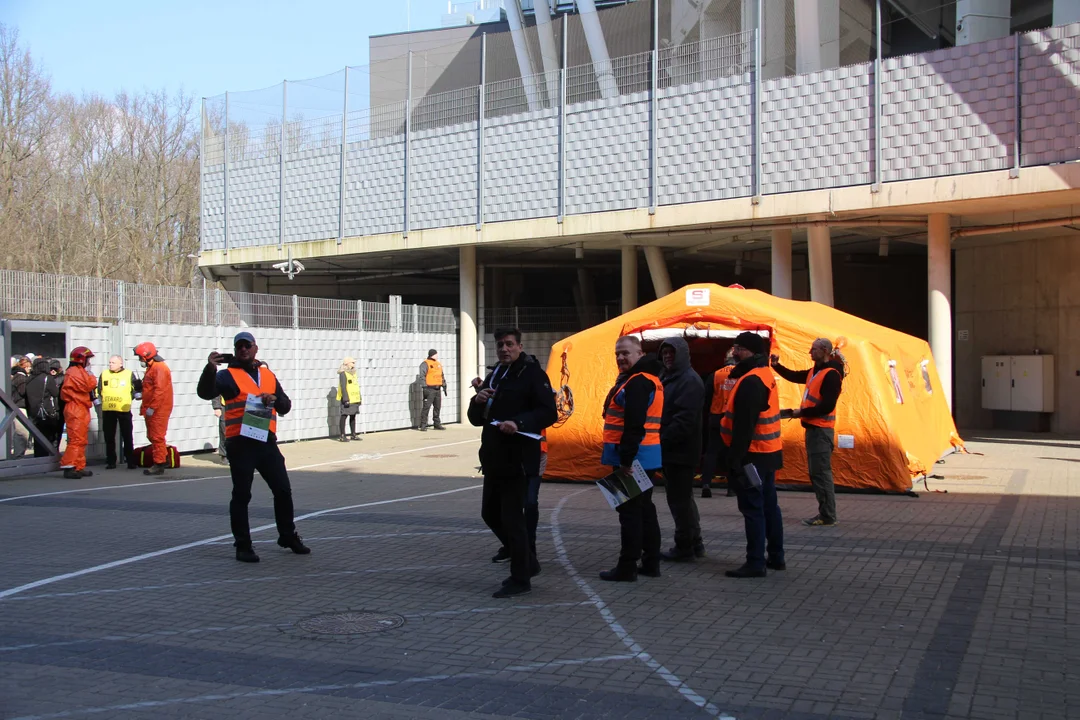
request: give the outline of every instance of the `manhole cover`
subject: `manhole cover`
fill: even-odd
[[[976,475],[972,474],[951,474],[946,476],[947,479],[952,480],[979,480],[986,479],[987,476]]]
[[[319,635],[351,635],[372,633],[394,629],[402,626],[405,621],[400,615],[363,611],[343,611],[320,614],[303,619],[296,623],[296,628],[304,632]]]
[[[428,455],[421,456],[425,458],[437,459],[454,458],[458,455],[450,454],[428,454]]]

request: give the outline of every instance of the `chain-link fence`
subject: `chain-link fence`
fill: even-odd
[[[400,298],[388,303],[227,291],[212,287],[155,286],[105,279],[0,270],[0,315],[5,319],[189,325],[211,325],[389,332],[456,333],[455,313],[449,308],[400,304]]]

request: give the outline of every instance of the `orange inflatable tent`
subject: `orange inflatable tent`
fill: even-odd
[[[830,338],[846,357],[848,372],[837,408],[836,447],[833,457],[834,478],[838,486],[892,492],[909,492],[915,479],[929,473],[936,461],[961,446],[927,342],[820,304],[780,299],[759,291],[702,284],[687,287],[552,345],[548,371],[554,387],[568,385],[573,394],[575,412],[562,425],[548,429],[549,449],[546,477],[574,480],[595,480],[608,472],[599,464],[602,429],[602,403],[617,376],[613,345],[622,335],[635,334],[642,338],[646,351],[655,351],[665,337],[681,336],[689,341],[694,369],[706,377],[719,366],[737,334],[748,329],[767,337],[784,366],[797,369],[810,367],[809,347],[817,337]],[[783,421],[784,467],[777,479],[787,484],[808,483],[803,429],[797,419]],[[799,407],[805,387],[778,379],[782,409]]]

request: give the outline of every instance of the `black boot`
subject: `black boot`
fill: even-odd
[[[760,569],[754,569],[747,565],[744,565],[736,569],[725,571],[725,575],[728,577],[737,578],[761,578],[766,577],[767,572],[764,568]]]
[[[693,546],[693,554],[695,558],[704,558],[706,554],[704,543],[700,539],[695,542]]]
[[[647,559],[643,558],[641,564],[637,569],[637,573],[643,576],[656,578],[661,576],[660,563],[658,559]]]
[[[694,560],[695,554],[692,549],[675,546],[668,550],[660,552],[660,556],[665,560],[677,562],[686,562]]]
[[[66,479],[80,479],[84,476],[81,473],[73,468],[66,468],[63,473],[63,477]]]
[[[702,498],[712,498],[712,492],[711,488],[706,486],[702,488],[701,495]]]
[[[607,581],[618,582],[635,582],[637,579],[638,571],[636,563],[625,563],[621,560],[614,569],[607,571],[601,571],[599,574],[600,579]]]
[[[310,554],[311,550],[307,546],[303,544],[301,537],[295,532],[291,537],[287,538],[278,537],[277,544],[283,548],[291,549],[293,553],[303,555]]]
[[[253,551],[252,547],[248,546],[244,547],[236,547],[236,559],[241,562],[250,563],[258,563],[260,560],[259,556]]]
[[[353,432],[350,439],[353,441],[359,441],[360,439],[358,435],[354,432]]]
[[[349,440],[347,436],[343,434],[339,437],[339,442],[348,442]]]

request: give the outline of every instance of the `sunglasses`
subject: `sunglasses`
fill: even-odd
[[[233,348],[240,349],[249,349],[253,347],[252,343],[246,341],[242,341],[235,344]]]

